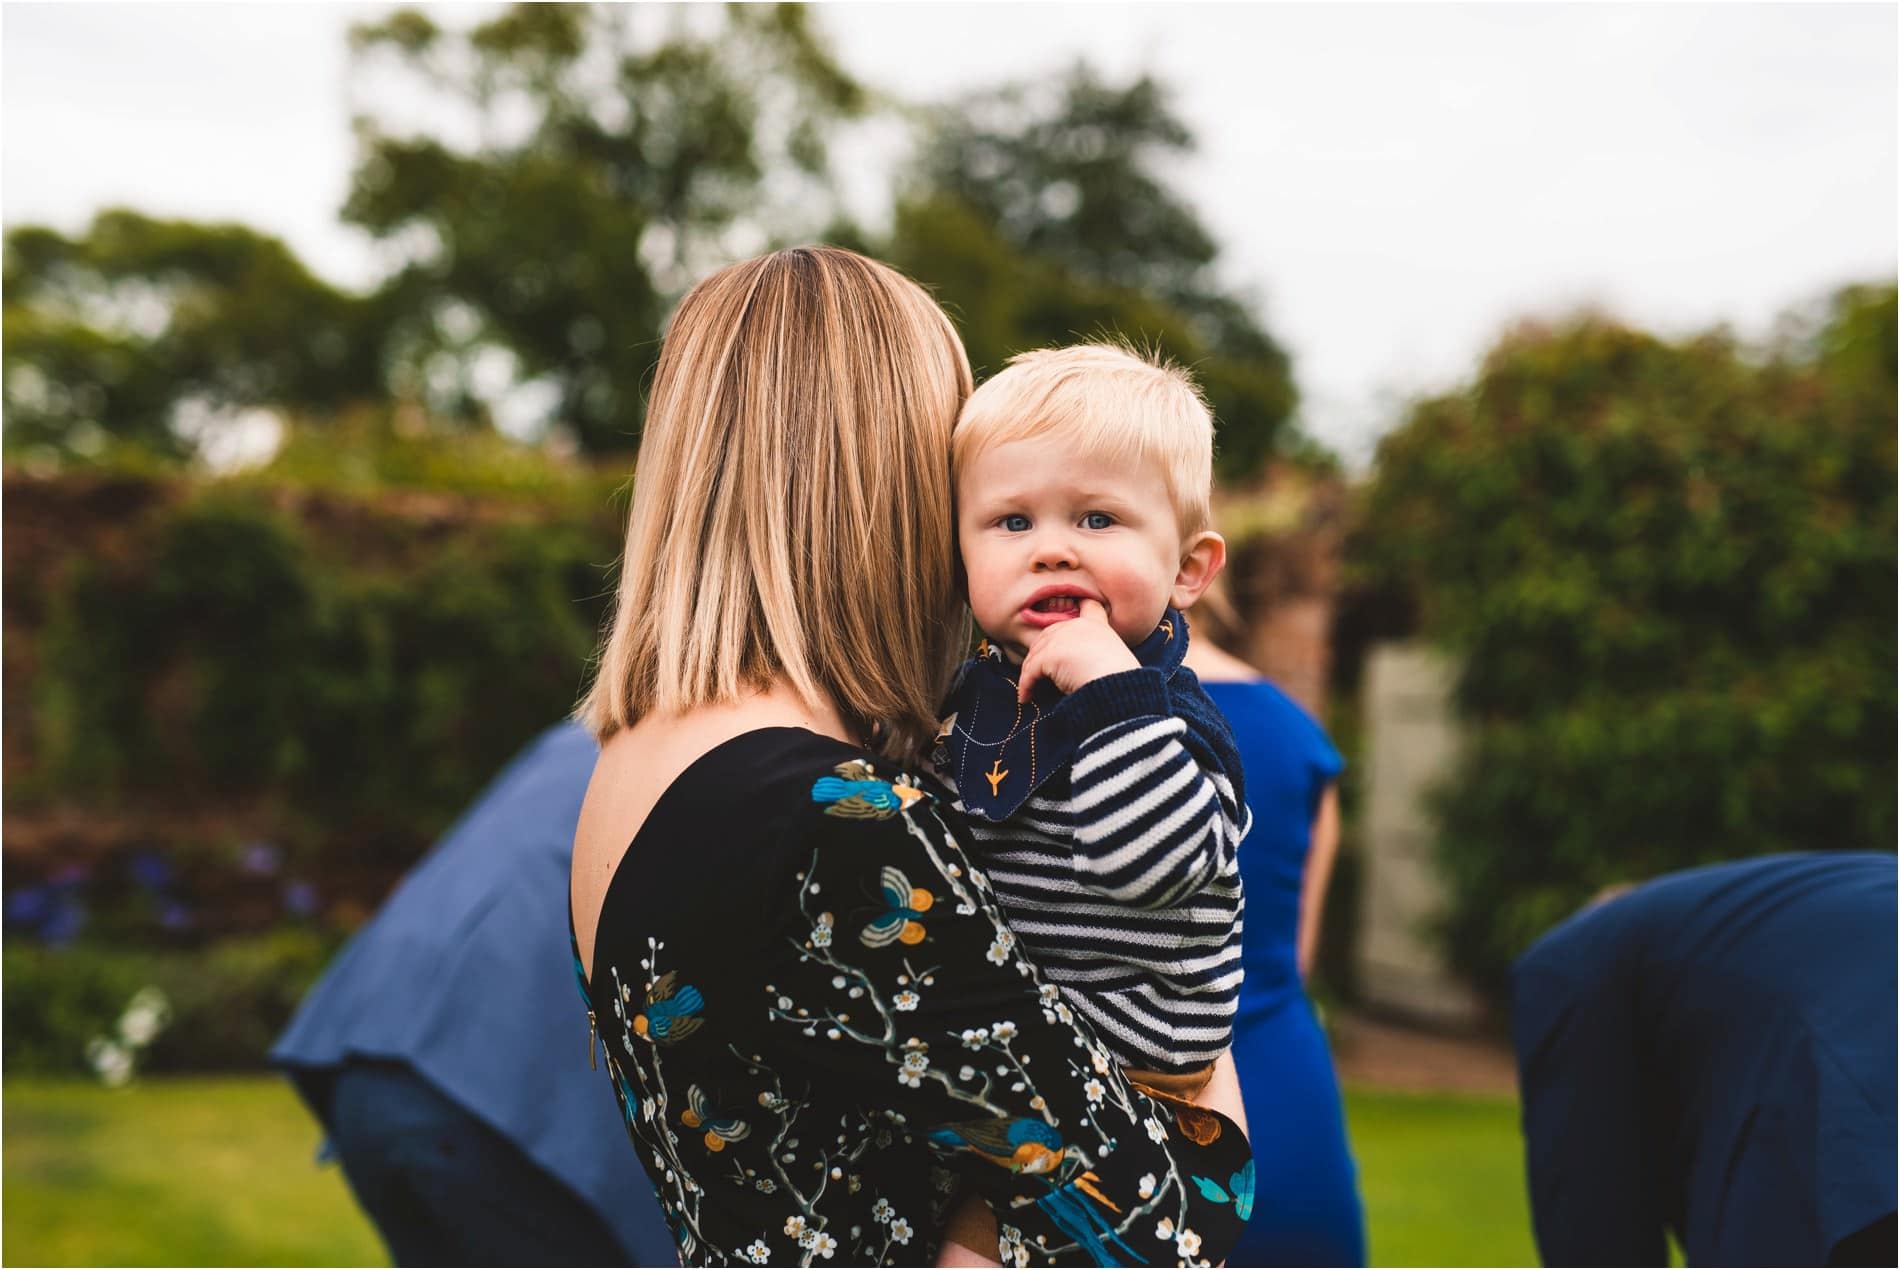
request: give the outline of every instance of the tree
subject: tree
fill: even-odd
[[[1469,389],[1422,402],[1380,448],[1353,564],[1385,587],[1411,593],[1426,637],[1452,651],[1461,667],[1456,696],[1466,742],[1441,800],[1439,855],[1451,884],[1450,947],[1459,964],[1496,988],[1512,956],[1604,885],[1742,855],[1821,848],[1892,847],[1895,840],[1895,290],[1891,286],[1843,292],[1814,336],[1758,359],[1719,334],[1673,343],[1596,318],[1519,330],[1500,342]]]
[[[420,10],[405,10],[351,35],[359,83],[384,70],[428,90],[439,113],[430,134],[407,134],[367,114],[357,119],[361,150],[344,218],[412,252],[385,288],[401,318],[392,335],[394,385],[427,400],[435,414],[481,417],[475,378],[483,358],[552,395],[556,416],[591,451],[630,449],[638,443],[641,387],[655,361],[664,316],[687,285],[713,267],[820,227],[835,214],[825,141],[831,126],[862,111],[866,96],[820,46],[801,7],[740,7],[690,13],[658,7],[523,4],[465,32],[446,31]]]
[[[996,371],[1015,351],[1113,332],[1158,348],[1193,368],[1214,405],[1219,428],[1218,468],[1229,479],[1254,475],[1290,439],[1288,423],[1296,398],[1286,354],[1261,327],[1246,299],[1223,288],[1215,273],[1218,247],[1190,206],[1168,187],[1159,170],[1192,148],[1192,134],[1171,109],[1164,87],[1146,76],[1118,88],[1080,65],[1051,85],[1017,85],[974,95],[927,113],[923,143],[902,187],[890,240],[878,249],[934,289],[962,320],[965,339],[979,373]]]
[[[380,392],[381,305],[335,289],[312,275],[282,241],[240,225],[155,219],[127,209],[102,211],[76,239],[38,225],[16,228],[6,237],[4,335],[8,450],[39,447],[70,455],[90,454],[112,441],[173,458],[189,449],[177,427],[182,408],[214,413],[256,405],[322,412]]]

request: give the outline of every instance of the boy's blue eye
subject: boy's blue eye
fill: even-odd
[[[1113,525],[1113,518],[1106,513],[1092,512],[1085,515],[1083,519],[1083,527],[1095,530],[1107,529]]]
[[[1031,527],[1028,517],[1018,514],[1013,514],[1003,518],[1001,523],[1003,528],[1012,532],[1025,532]]]

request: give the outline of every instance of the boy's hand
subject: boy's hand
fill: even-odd
[[[1104,605],[1093,599],[1080,600],[1079,617],[1058,623],[1039,632],[1025,653],[1018,685],[1020,702],[1027,702],[1036,680],[1047,677],[1065,694],[1072,693],[1084,684],[1103,677],[1140,667],[1133,653],[1109,625]]]

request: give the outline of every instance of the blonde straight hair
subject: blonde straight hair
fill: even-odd
[[[940,696],[968,638],[967,613],[956,590],[950,456],[951,428],[973,385],[967,356],[947,316],[920,286],[888,267],[844,249],[803,246],[732,265],[701,281],[681,302],[666,333],[647,411],[615,604],[578,717],[601,741],[648,714],[670,715],[735,698],[782,675],[808,701],[829,701],[891,757],[912,760],[933,730]]]
[[[1098,342],[1022,352],[1008,360],[1007,368],[987,380],[967,401],[953,437],[953,470],[957,478],[976,457],[993,446],[1030,438],[1054,438],[1076,451],[1135,466],[1154,464],[1161,471],[1184,541],[1210,525],[1214,426],[1208,403],[1190,373],[1158,353],[1144,353],[1125,343]]]

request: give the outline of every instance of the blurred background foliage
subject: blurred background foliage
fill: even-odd
[[[76,234],[28,224],[7,231],[4,266],[6,981],[5,1061],[19,1071],[80,1066],[86,1038],[143,981],[162,984],[175,1020],[146,1058],[155,1067],[254,1063],[318,965],[513,750],[573,703],[613,578],[632,451],[666,313],[710,268],[772,246],[821,238],[885,257],[930,286],[956,318],[980,376],[1029,347],[1116,332],[1191,365],[1214,403],[1236,598],[1252,618],[1290,587],[1325,590],[1343,533],[1348,589],[1335,644],[1335,732],[1352,755],[1351,675],[1367,639],[1419,635],[1459,657],[1470,745],[1440,816],[1454,907],[1445,932],[1464,967],[1492,985],[1509,956],[1602,883],[1748,852],[1894,842],[1894,293],[1891,284],[1843,291],[1823,318],[1766,351],[1718,335],[1668,340],[1595,317],[1507,334],[1468,386],[1411,406],[1352,500],[1333,459],[1299,432],[1294,367],[1169,171],[1195,141],[1159,81],[1107,79],[1086,67],[937,104],[885,100],[851,79],[798,8],[523,5],[466,30],[402,9],[352,33],[350,96],[359,149],[341,215],[378,243],[386,273],[361,294],[330,285],[267,233],[107,209]],[[854,129],[893,125],[907,138],[884,218],[852,204],[834,158]],[[1336,923],[1326,945],[1337,985],[1350,933]],[[1272,544],[1313,524],[1305,547],[1275,556]],[[219,998],[256,1015],[234,1034]],[[413,110],[380,107],[393,83]]]
[[[1359,516],[1351,557],[1365,582],[1403,600],[1420,633],[1456,655],[1463,752],[1439,799],[1440,857],[1453,897],[1446,934],[1461,966],[1495,989],[1516,953],[1605,885],[1745,855],[1822,848],[1892,848],[1896,838],[1895,290],[1891,285],[1840,292],[1816,330],[1754,355],[1719,333],[1669,342],[1598,317],[1516,330],[1499,342],[1468,389],[1417,403],[1381,445]]]
[[[993,372],[1015,351],[1117,331],[1196,367],[1220,415],[1222,474],[1256,476],[1279,450],[1320,459],[1288,426],[1296,399],[1286,355],[1259,323],[1254,300],[1222,289],[1214,240],[1160,173],[1194,141],[1155,80],[1109,84],[1082,66],[1052,84],[1008,85],[934,108],[876,100],[829,56],[798,6],[675,7],[523,5],[468,30],[446,30],[420,10],[402,10],[351,32],[354,94],[369,99],[394,79],[426,107],[354,114],[359,153],[341,216],[380,243],[390,269],[370,294],[345,294],[312,275],[282,242],[242,226],[156,220],[126,208],[104,212],[78,237],[27,225],[8,232],[5,271],[6,455],[47,465],[119,451],[178,460],[246,408],[276,410],[318,426],[357,404],[406,402],[437,431],[481,429],[520,415],[531,433],[595,455],[632,452],[665,315],[692,281],[721,264],[773,246],[823,237],[890,259],[932,287],[960,320],[978,370]],[[902,123],[913,138],[888,229],[863,228],[846,209],[829,153],[840,132],[875,116]]]

